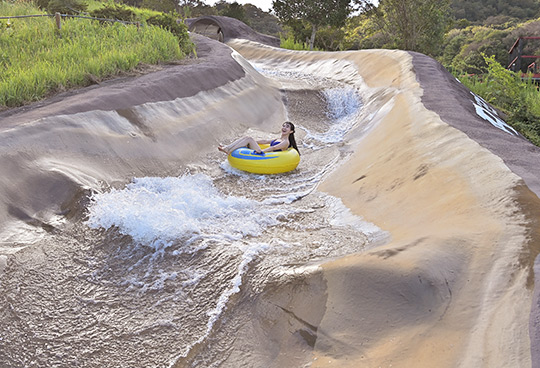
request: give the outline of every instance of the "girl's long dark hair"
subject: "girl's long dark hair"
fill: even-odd
[[[295,128],[293,123],[288,121],[284,122],[288,124],[289,124],[291,129],[291,132],[288,138],[289,140],[289,147],[293,147],[300,155],[300,153],[298,149],[294,134]]]

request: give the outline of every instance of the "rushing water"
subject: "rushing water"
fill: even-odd
[[[266,76],[284,84],[283,92],[289,100],[289,116],[296,116],[295,105],[306,93],[318,110],[297,124],[297,131],[305,132],[300,149],[302,162],[295,172],[271,176],[247,174],[230,167],[223,156],[210,156],[205,165],[186,169],[179,177],[152,177],[134,178],[127,186],[120,188],[105,188],[88,196],[85,221],[52,235],[53,240],[41,252],[55,252],[57,264],[35,264],[40,273],[28,269],[5,282],[10,308],[4,311],[14,323],[0,335],[0,359],[9,359],[11,366],[85,366],[89,367],[178,366],[211,366],[220,362],[219,352],[227,349],[227,343],[216,338],[217,334],[235,328],[230,319],[240,295],[257,295],[266,284],[291,268],[312,265],[373,246],[384,235],[381,230],[352,214],[339,199],[316,190],[320,180],[349,154],[341,145],[346,134],[360,123],[361,99],[355,88],[338,82],[321,79],[303,71],[256,65],[257,69]],[[36,288],[40,282],[55,283],[54,292]]]

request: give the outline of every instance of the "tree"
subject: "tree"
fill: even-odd
[[[177,13],[180,9],[177,1],[169,0],[142,0],[140,7],[150,9],[161,12],[171,12],[176,11]]]
[[[228,4],[225,8],[225,9],[220,12],[221,15],[226,16],[237,19],[249,25],[249,20],[247,19],[245,10],[243,6],[237,2],[235,0],[235,2]]]
[[[451,21],[450,14],[450,0],[381,0],[378,8],[377,15],[382,32],[387,36],[391,46],[400,49],[422,52],[434,56],[438,55],[443,44],[444,36]]]
[[[249,26],[258,32],[265,34],[279,37],[279,34],[284,31],[278,23],[278,18],[274,15],[259,8],[251,4],[244,4],[243,7],[244,8],[246,17],[249,21]]]
[[[318,29],[323,26],[329,26],[340,27],[344,26],[347,18],[354,9],[355,4],[365,3],[365,0],[277,0],[273,0],[273,9],[280,20],[286,24],[300,20],[308,22],[311,26],[310,50],[313,50],[314,41]]]
[[[494,0],[452,0],[451,3],[452,12],[456,19],[466,19],[473,22],[482,22],[490,16],[504,15],[514,17],[523,20],[536,18],[540,9],[540,3],[536,0],[514,0],[510,1]]]
[[[356,50],[361,49],[373,49],[384,48],[386,42],[385,41],[384,36],[381,32],[376,21],[376,17],[374,16],[375,10],[371,10],[349,18],[345,30],[346,33],[343,41],[345,49],[352,49]]]
[[[327,26],[328,27],[321,27],[317,33],[317,47],[329,51],[337,51],[343,49],[343,41],[345,36],[345,32],[344,28],[339,28]]]
[[[195,5],[193,5],[187,4],[182,7],[182,11],[185,16],[188,17],[188,13],[184,9],[185,7],[189,8],[189,16],[190,18],[194,18],[207,15],[217,15],[218,13],[217,9],[209,5],[197,1]]]

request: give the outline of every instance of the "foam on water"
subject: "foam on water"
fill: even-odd
[[[187,246],[196,241],[223,241],[228,242],[241,239],[246,236],[257,236],[267,227],[275,224],[279,211],[266,210],[260,211],[257,202],[241,197],[228,196],[219,192],[208,175],[201,174],[176,177],[159,178],[155,177],[136,178],[124,189],[113,189],[108,192],[94,194],[89,209],[88,225],[93,228],[109,228],[116,227],[121,234],[128,235],[141,244],[151,246],[156,249],[167,248],[171,243],[181,241]]]
[[[286,81],[293,80],[297,83],[299,82],[304,83],[308,86],[314,86],[320,84],[324,81],[324,82],[329,83],[330,81],[326,78],[317,78],[312,74],[304,72],[304,68],[300,67],[287,66],[286,68],[270,68],[267,66],[262,64],[252,63],[256,71],[265,76],[274,79],[282,81]]]
[[[328,116],[335,120],[339,120],[356,115],[362,104],[360,98],[356,89],[352,87],[348,86],[347,87],[326,89],[322,92],[328,103]]]
[[[181,279],[183,288],[187,290],[194,288],[207,274],[203,267],[191,268],[178,267],[177,270],[161,270],[160,259],[170,245],[176,244],[176,250],[169,252],[169,256],[175,256],[192,243],[214,242],[214,248],[229,252],[239,252],[240,257],[236,272],[218,297],[214,307],[206,311],[208,317],[205,331],[172,360],[171,365],[179,359],[186,356],[193,347],[203,342],[211,333],[215,324],[226,309],[229,298],[240,291],[243,277],[248,270],[251,262],[262,252],[269,248],[267,243],[255,241],[249,242],[246,238],[259,236],[266,228],[277,224],[282,211],[278,207],[263,208],[257,201],[242,197],[226,195],[219,191],[210,177],[204,174],[186,175],[178,177],[158,178],[154,177],[136,178],[123,189],[112,189],[107,192],[94,194],[89,209],[88,226],[107,229],[114,227],[122,234],[131,236],[135,242],[154,249],[150,256],[140,260],[127,269],[133,270],[144,264],[143,277],[133,272],[120,283],[129,289],[142,292],[162,290],[167,281]],[[165,300],[157,300],[156,307]]]
[[[299,87],[312,86],[318,87],[321,86],[327,87],[357,82],[362,79],[353,63],[340,59],[327,59],[314,62],[285,62],[281,60],[277,62],[270,60],[261,60],[251,63],[256,71],[269,78],[274,79],[289,86],[294,89]]]
[[[307,133],[304,139],[304,146],[314,149],[318,149],[335,143],[342,142],[348,132],[350,132],[359,122],[359,117],[362,106],[361,98],[357,89],[350,86],[344,86],[342,87],[326,89],[321,92],[327,103],[328,129],[322,132],[317,132],[305,129]]]
[[[302,85],[307,88],[318,89],[322,86],[326,86],[320,91],[327,103],[328,129],[321,132],[314,131],[302,126],[296,126],[307,132],[303,142],[304,147],[312,149],[319,149],[342,141],[347,133],[353,129],[359,122],[359,116],[363,105],[360,91],[354,86],[346,82],[351,75],[358,76],[355,68],[345,61],[325,60],[315,64],[309,65],[302,64],[270,65],[262,63],[253,63],[255,70],[267,77],[278,80],[287,85],[288,81],[294,81],[294,85]],[[328,70],[332,70],[333,78],[326,77]],[[342,73],[335,73],[335,70],[342,70]]]

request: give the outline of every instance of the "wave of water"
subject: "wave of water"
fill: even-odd
[[[230,167],[225,159],[221,164],[222,172],[217,176],[202,172],[185,174],[178,177],[153,177],[135,178],[125,188],[108,190],[93,194],[88,210],[87,224],[90,228],[105,230],[132,238],[131,248],[121,254],[121,262],[128,271],[127,275],[111,280],[107,270],[92,274],[93,279],[126,288],[126,292],[135,292],[143,299],[158,292],[157,299],[152,302],[153,308],[164,308],[169,305],[192,310],[191,316],[196,315],[200,324],[191,326],[189,337],[183,336],[184,346],[169,359],[171,366],[188,357],[196,346],[204,345],[228,309],[232,297],[241,292],[245,284],[257,285],[257,268],[277,269],[283,265],[319,261],[360,251],[383,236],[381,230],[351,213],[339,199],[315,191],[319,183],[345,157],[332,146],[344,140],[348,132],[358,124],[362,103],[358,91],[353,87],[334,82],[331,88],[321,88],[320,92],[326,102],[327,121],[317,130],[301,126],[306,132],[301,166],[294,172],[281,175],[257,175],[245,173]],[[289,79],[297,71],[271,71],[267,69],[266,74]],[[179,329],[179,322],[172,320],[158,322],[168,328]],[[326,83],[306,74],[302,77],[317,86]],[[177,285],[175,293],[165,293],[169,284]]]
[[[187,175],[163,178],[154,177],[136,178],[124,189],[113,189],[108,192],[94,194],[88,210],[89,214],[88,225],[93,228],[107,228],[116,227],[121,234],[130,235],[134,241],[159,249],[169,247],[173,242],[181,240],[186,248],[195,242],[205,243],[209,240],[227,242],[238,240],[248,236],[258,236],[267,227],[278,223],[277,218],[281,212],[267,209],[263,212],[257,202],[243,197],[228,196],[218,190],[209,176],[203,174]]]
[[[225,172],[223,177],[214,178],[202,173],[163,178],[149,177],[135,179],[124,188],[94,194],[88,210],[88,225],[93,228],[112,229],[133,239],[132,249],[121,256],[129,275],[115,281],[109,279],[107,273],[95,276],[95,280],[107,280],[141,296],[164,292],[167,284],[171,282],[182,287],[172,295],[161,296],[154,302],[154,306],[166,305],[172,297],[176,304],[202,286],[203,280],[211,280],[222,285],[211,292],[205,292],[204,297],[211,300],[196,299],[206,318],[205,328],[192,338],[180,352],[171,359],[171,367],[180,359],[185,359],[194,347],[204,343],[211,334],[225,311],[232,296],[240,292],[246,277],[255,261],[273,265],[311,261],[356,252],[381,234],[380,229],[352,214],[337,197],[321,194],[315,199],[293,205],[295,201],[304,198],[314,190],[327,171],[337,163],[335,159],[309,175],[302,173],[279,176],[267,176]],[[221,188],[223,180],[234,180],[239,191],[244,185],[253,187],[250,197],[225,194]],[[213,268],[223,268],[214,259],[228,257],[234,260],[225,277],[215,274]],[[341,243],[338,233],[357,234],[358,241]],[[187,266],[180,256],[201,253],[198,261]],[[295,242],[280,239],[279,232],[298,232]],[[136,256],[138,246],[150,250],[145,257]],[[165,325],[179,327],[169,320]],[[264,254],[264,261],[258,258]]]
[[[326,89],[321,92],[327,103],[327,115],[329,119],[326,130],[321,132],[316,132],[305,128],[307,133],[304,139],[304,144],[309,147],[316,149],[343,141],[347,133],[359,124],[359,117],[361,112],[362,104],[359,92],[354,87],[348,86]]]

